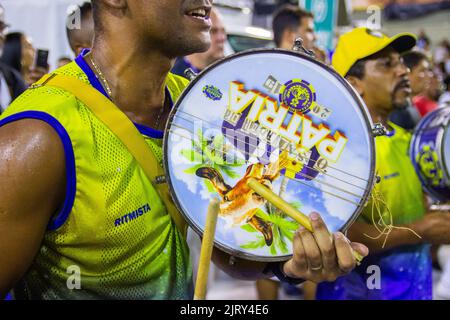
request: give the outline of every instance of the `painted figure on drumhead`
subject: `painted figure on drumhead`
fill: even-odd
[[[267,246],[271,245],[273,241],[273,236],[271,224],[257,215],[259,209],[268,202],[262,197],[251,189],[248,185],[248,180],[253,177],[272,191],[272,182],[280,176],[280,171],[294,165],[293,160],[288,157],[287,151],[283,151],[280,155],[279,159],[266,165],[259,163],[249,165],[243,178],[238,181],[233,188],[228,185],[219,171],[210,167],[202,167],[196,170],[196,175],[202,178],[208,179],[212,184],[217,193],[221,196],[220,209],[219,216],[223,218],[227,221],[227,227],[234,227],[243,225],[248,223],[256,230],[262,233]]]

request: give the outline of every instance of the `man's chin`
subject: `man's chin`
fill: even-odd
[[[193,55],[191,54],[203,53],[207,51],[209,47],[209,43],[201,42],[203,41],[198,41],[198,39],[192,40],[193,39],[187,40],[185,38],[183,42],[178,42],[176,49],[174,53],[176,57]]]
[[[400,99],[396,101],[393,102],[393,108],[394,110],[405,109],[409,107],[412,103],[411,99],[408,95],[408,97],[405,97],[405,99]]]
[[[408,108],[409,104],[410,103],[405,102],[403,103],[394,103],[393,108],[393,110],[403,110]]]
[[[197,53],[202,53],[206,52],[210,48],[211,42],[209,36],[207,37],[200,37],[196,39],[191,39],[191,41],[186,42],[186,46],[190,52],[184,55],[187,55]]]
[[[395,109],[404,109],[408,107],[412,102],[411,98],[412,90],[409,88],[403,88],[399,90],[394,94],[393,103],[394,110]]]

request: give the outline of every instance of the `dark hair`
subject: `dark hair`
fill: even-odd
[[[273,17],[272,26],[274,34],[274,40],[276,45],[279,46],[281,45],[282,36],[284,31],[288,29],[290,30],[294,30],[300,26],[302,22],[302,19],[306,17],[310,18],[314,18],[313,14],[300,8],[296,6],[287,4],[282,6],[274,13]]]
[[[21,74],[22,68],[22,39],[25,35],[19,32],[14,33],[10,33],[6,35],[4,44],[3,53],[0,59],[3,63],[9,66],[17,71]]]
[[[88,18],[90,18],[90,13],[93,12],[93,5],[89,2],[84,2],[84,3],[76,7],[75,11],[72,12],[68,15],[67,20],[66,27],[66,31],[69,42],[72,47],[72,42],[73,38],[78,30],[70,28],[69,27],[69,23],[72,18],[73,13],[79,11],[81,24]]]
[[[362,60],[358,60],[349,70],[345,76],[346,77],[352,76],[359,79],[363,79],[365,75],[365,64],[367,60],[368,59],[360,59]]]
[[[419,65],[421,61],[426,60],[428,61],[428,57],[423,53],[418,51],[408,51],[402,55],[403,61],[406,66],[411,70],[412,70]]]

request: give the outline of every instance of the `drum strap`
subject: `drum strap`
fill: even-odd
[[[169,191],[167,183],[158,183],[158,177],[164,176],[164,171],[162,167],[148,144],[129,118],[111,101],[91,86],[75,78],[57,74],[47,74],[30,88],[36,88],[42,86],[50,86],[59,88],[71,93],[78,99],[84,103],[98,119],[102,122],[118,137],[135,159],[143,170],[160,196],[168,211],[182,235],[186,238],[187,228],[187,223],[175,205]]]

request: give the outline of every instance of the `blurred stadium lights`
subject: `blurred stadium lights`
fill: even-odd
[[[265,38],[271,38],[272,36],[272,32],[268,30],[256,27],[249,26],[245,28],[245,31],[249,34],[251,34],[256,37]]]

